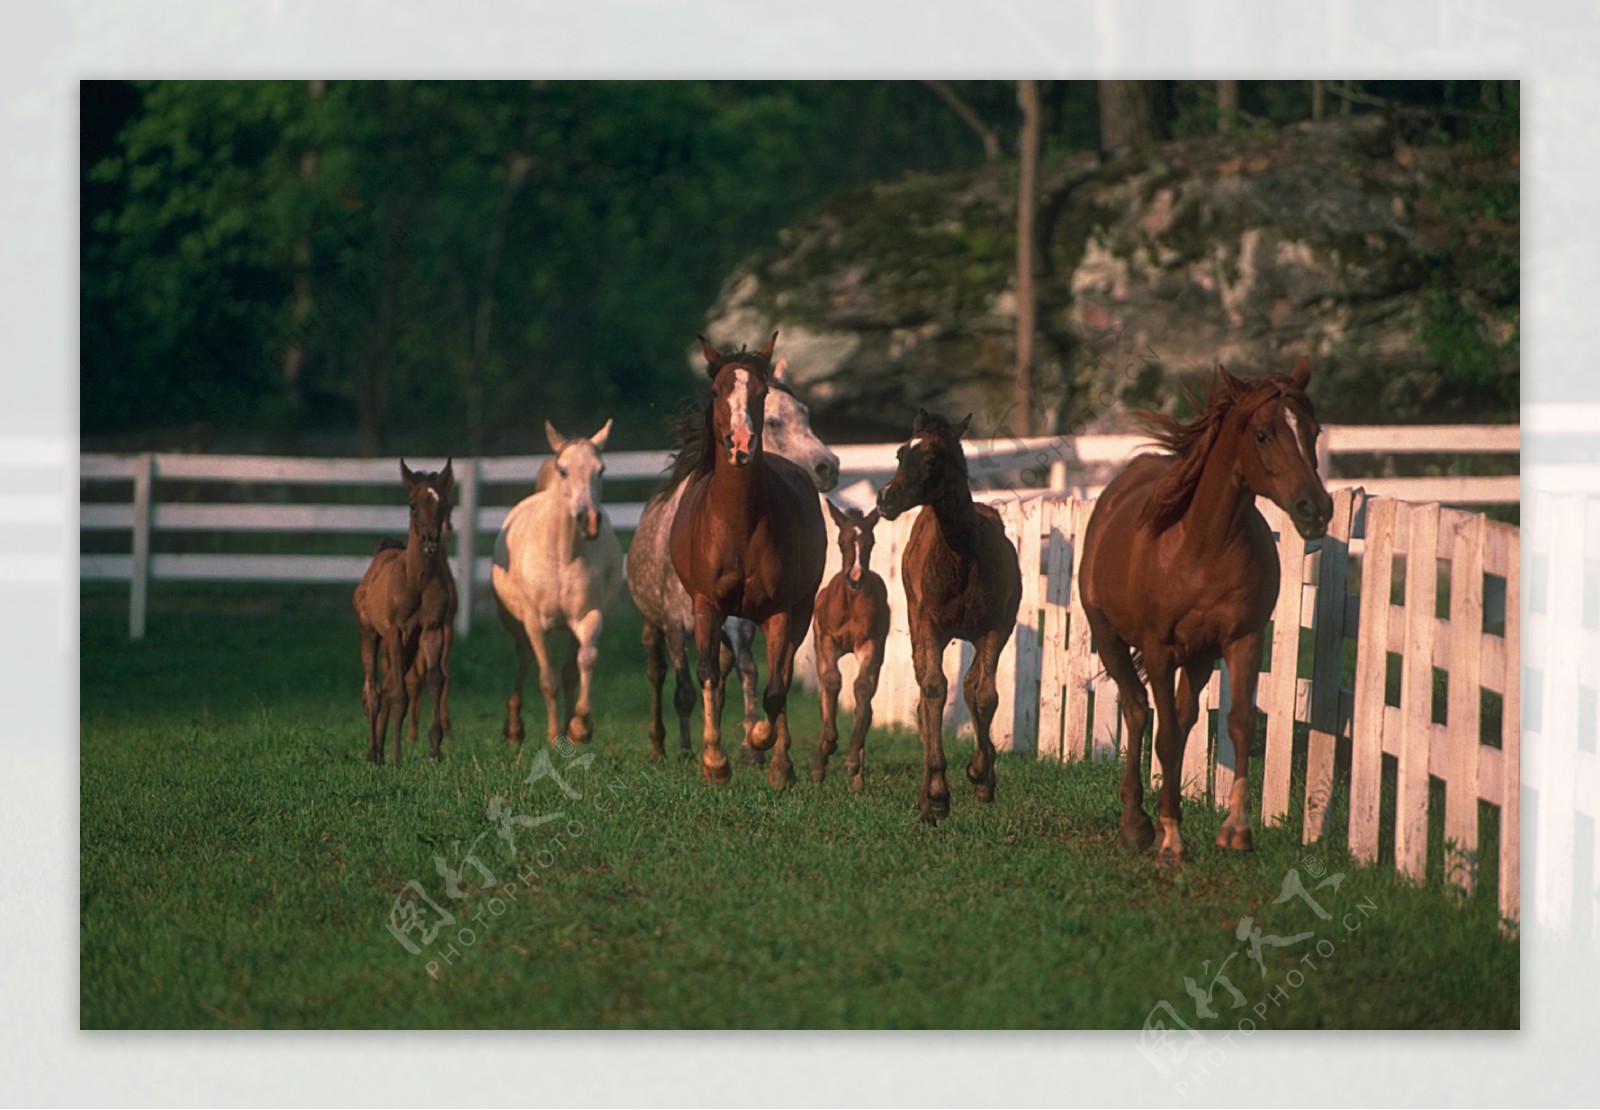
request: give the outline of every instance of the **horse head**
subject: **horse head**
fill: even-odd
[[[1332,501],[1317,471],[1315,444],[1320,431],[1313,405],[1305,391],[1310,375],[1310,359],[1302,357],[1288,376],[1274,376],[1258,382],[1240,382],[1219,364],[1218,375],[1223,389],[1236,403],[1238,473],[1244,484],[1255,495],[1267,497],[1288,515],[1302,539],[1313,540],[1325,536],[1332,513]]]
[[[955,426],[943,417],[920,408],[913,427],[913,435],[897,452],[898,465],[895,474],[879,493],[877,505],[884,519],[893,520],[910,508],[935,502],[958,486],[966,490],[968,478],[966,461],[959,439],[970,427],[970,414]]]
[[[766,400],[769,394],[768,381],[771,374],[771,357],[777,336],[775,331],[764,346],[756,351],[721,352],[707,341],[703,335],[699,337],[712,385],[710,417],[713,449],[726,452],[726,459],[733,466],[746,467],[761,454]]]
[[[579,533],[584,539],[593,540],[599,535],[600,525],[601,486],[604,469],[602,453],[612,427],[612,421],[608,419],[604,426],[591,437],[564,438],[548,420],[544,423],[547,438],[555,454],[552,460],[553,474],[546,477],[579,528]]]
[[[846,585],[852,590],[859,590],[869,565],[874,543],[874,528],[881,515],[877,508],[865,513],[853,508],[841,509],[828,499],[827,508],[838,529],[838,543],[841,554],[841,571],[845,576]]]
[[[410,531],[417,539],[424,554],[431,558],[437,554],[448,526],[452,507],[453,479],[452,460],[448,460],[441,472],[413,472],[402,458],[400,464],[402,478],[407,488],[410,514]]]
[[[811,477],[819,492],[826,493],[837,487],[839,474],[839,459],[811,430],[809,409],[789,389],[786,383],[787,358],[780,358],[772,371],[764,405],[763,448],[801,466]]]

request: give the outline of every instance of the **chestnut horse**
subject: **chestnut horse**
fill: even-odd
[[[671,562],[668,540],[682,494],[684,480],[697,466],[694,451],[680,451],[660,488],[651,496],[642,513],[626,558],[627,587],[643,617],[643,640],[652,695],[649,734],[652,760],[665,755],[662,689],[669,660],[676,673],[675,706],[680,719],[680,758],[690,758],[689,722],[695,699],[693,680],[689,677],[687,645],[693,641],[693,606]],[[772,373],[764,405],[763,449],[803,466],[821,493],[829,492],[838,483],[839,459],[811,431],[808,408],[783,384],[786,359],[779,359]],[[734,616],[724,622],[723,676],[737,663],[744,695],[745,740],[741,748],[742,762],[762,762],[766,757],[747,746],[759,713],[756,666],[753,655],[754,624]]]
[[[962,690],[977,733],[975,750],[966,772],[980,802],[992,802],[995,789],[995,753],[989,730],[998,702],[996,671],[998,658],[1014,628],[1021,595],[1021,577],[1016,549],[1006,535],[996,510],[973,501],[960,438],[970,425],[970,415],[954,427],[943,417],[919,410],[910,440],[898,449],[898,471],[878,495],[878,510],[890,521],[914,506],[928,506],[914,522],[902,561],[916,679],[920,689],[918,723],[925,753],[919,809],[923,821],[933,824],[948,815],[950,802],[941,729],[948,687],[943,668],[943,652],[953,638],[973,643],[976,653],[965,677]]]
[[[1218,365],[1217,382],[1198,417],[1186,423],[1161,414],[1143,413],[1165,454],[1136,457],[1110,482],[1096,503],[1086,530],[1079,588],[1092,636],[1107,672],[1117,683],[1127,739],[1120,839],[1133,852],[1150,847],[1156,834],[1142,804],[1141,745],[1150,710],[1144,681],[1147,677],[1158,712],[1153,748],[1161,766],[1160,815],[1164,835],[1159,855],[1164,863],[1180,862],[1185,853],[1180,833],[1180,793],[1184,746],[1198,715],[1198,697],[1219,657],[1226,661],[1231,702],[1227,725],[1237,763],[1227,815],[1216,844],[1230,850],[1251,849],[1248,773],[1264,630],[1279,593],[1279,565],[1271,532],[1254,503],[1259,495],[1282,507],[1304,540],[1325,536],[1333,504],[1316,470],[1315,442],[1320,429],[1308,396],[1309,360],[1302,357],[1290,375],[1241,382]]]
[[[794,782],[786,708],[795,652],[807,633],[825,562],[825,532],[814,483],[802,467],[764,451],[764,409],[776,332],[759,351],[721,352],[700,336],[713,389],[695,445],[697,469],[688,479],[670,533],[671,561],[692,601],[705,726],[701,768],[709,782],[727,783],[732,771],[721,749],[719,646],[726,617],[735,616],[761,624],[767,650],[768,680],[762,701],[768,719],[757,722],[747,740],[757,752],[775,747],[767,778],[779,790]]]
[[[854,654],[859,669],[854,685],[854,723],[845,767],[854,788],[861,789],[864,779],[864,740],[872,721],[871,704],[877,685],[890,623],[890,609],[887,588],[882,578],[868,568],[874,542],[873,529],[880,516],[877,508],[866,514],[854,509],[841,510],[830,500],[826,505],[838,529],[841,569],[819,593],[813,621],[813,635],[821,692],[822,734],[811,777],[819,783],[825,779],[827,760],[837,748],[837,702],[843,684],[838,660],[845,654]]]
[[[410,471],[402,458],[399,468],[407,489],[410,512],[409,534],[404,546],[384,540],[354,592],[353,603],[357,618],[363,673],[363,705],[369,724],[367,761],[382,764],[383,746],[390,718],[394,718],[392,761],[398,767],[409,701],[425,679],[433,700],[433,716],[429,731],[431,761],[440,759],[443,734],[445,674],[456,595],[444,544],[452,506],[453,472],[450,460],[439,473]],[[377,658],[380,645],[383,653],[381,686]]]
[[[591,682],[606,610],[620,592],[623,560],[620,545],[601,506],[602,455],[612,425],[610,420],[592,437],[565,438],[546,420],[545,432],[555,456],[542,465],[534,493],[509,510],[495,541],[491,578],[500,619],[512,638],[518,662],[512,692],[508,698],[505,736],[511,744],[521,745],[525,735],[521,712],[523,684],[531,661],[538,659],[540,685],[547,713],[547,742],[556,743],[563,719],[557,708],[558,674],[548,638],[554,636],[566,655],[559,674],[565,701],[566,735],[576,743],[591,738]]]

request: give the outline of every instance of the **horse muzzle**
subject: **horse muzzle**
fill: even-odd
[[[831,454],[825,459],[817,463],[813,469],[813,478],[819,492],[826,493],[831,491],[837,486],[839,478],[839,466],[837,458]]]
[[[1288,514],[1296,530],[1303,540],[1318,540],[1326,536],[1332,513],[1332,498],[1323,490],[1318,490],[1315,494],[1298,497],[1288,509]]]
[[[910,506],[902,503],[898,491],[892,483],[880,490],[877,500],[877,508],[883,519],[893,521]]]
[[[441,533],[426,534],[420,535],[420,546],[424,555],[431,558],[437,554],[441,543]]]
[[[846,584],[849,589],[853,591],[859,591],[862,585],[863,579],[863,575],[861,567],[857,566],[852,568],[846,576]]]
[[[597,538],[600,530],[600,515],[596,509],[591,508],[577,515],[577,521],[582,537],[587,540],[593,540]]]
[[[750,449],[750,439],[748,435],[737,438],[731,434],[724,437],[724,446],[728,453],[728,459],[735,467],[744,467],[749,465],[753,457],[753,453]]]

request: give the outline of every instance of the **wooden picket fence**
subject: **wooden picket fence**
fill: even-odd
[[[1466,889],[1488,868],[1497,876],[1502,915],[1519,917],[1519,815],[1518,530],[1475,513],[1374,496],[1358,488],[1332,489],[1335,511],[1328,538],[1309,551],[1275,506],[1259,502],[1277,537],[1283,584],[1273,617],[1270,661],[1258,684],[1257,702],[1266,722],[1261,815],[1267,824],[1283,823],[1298,802],[1303,842],[1343,832],[1357,859],[1377,860],[1381,838],[1390,842],[1397,870],[1420,880],[1428,867],[1430,779],[1443,785],[1444,874]],[[1100,668],[1075,586],[1091,499],[1031,497],[994,502],[1020,554],[1024,592],[1017,628],[999,661],[1000,703],[993,728],[997,747],[1064,761],[1113,756],[1123,750],[1115,686]],[[872,567],[887,580],[894,614],[873,715],[877,723],[915,728],[917,698],[900,562],[916,513],[879,525]],[[1183,790],[1188,797],[1225,804],[1237,765],[1226,729],[1227,685],[1220,665],[1202,694],[1202,715],[1184,755]],[[948,728],[970,728],[958,691],[972,649],[959,641],[947,650]],[[1405,562],[1400,603],[1394,602],[1396,560]],[[849,702],[853,662],[845,662],[844,702]],[[1497,858],[1481,859],[1485,842],[1498,840]],[[1297,735],[1304,754],[1302,777],[1295,777]],[[1385,756],[1394,762],[1385,806]],[[1448,606],[1440,613],[1440,582],[1447,586]],[[1491,821],[1480,822],[1480,802],[1488,804]],[[1152,783],[1160,781],[1159,765],[1152,759]],[[1398,699],[1391,672],[1398,657]],[[830,544],[830,575],[839,557]],[[1335,795],[1347,783],[1343,806]]]

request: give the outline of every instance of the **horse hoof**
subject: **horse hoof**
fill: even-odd
[[[1158,855],[1159,863],[1163,866],[1171,866],[1175,867],[1181,865],[1186,861],[1187,853],[1181,848],[1175,850],[1163,845]]]
[[[693,758],[692,750],[685,748],[680,750],[678,757],[679,762],[686,762]]]
[[[593,730],[588,720],[575,717],[568,723],[567,738],[574,743],[586,743],[593,737]]]
[[[1154,843],[1155,837],[1153,825],[1148,819],[1141,823],[1131,825],[1123,824],[1119,831],[1119,838],[1123,847],[1132,854],[1139,854],[1146,850]]]
[[[719,786],[727,784],[731,778],[731,764],[724,760],[718,764],[702,763],[703,773],[708,783]]]
[[[1219,833],[1216,843],[1219,848],[1240,852],[1248,852],[1253,851],[1253,835],[1251,829],[1247,827],[1230,829],[1225,825]]]
[[[764,752],[771,748],[775,742],[775,734],[770,721],[763,720],[757,722],[750,732],[749,746],[753,751]]]
[[[921,818],[924,823],[933,824],[948,817],[950,806],[950,800],[948,794],[924,797],[921,807]]]
[[[775,790],[784,791],[794,784],[796,779],[792,766],[781,767],[775,763],[768,769],[767,778],[768,782]]]
[[[814,768],[811,772],[811,778],[814,783],[821,783],[825,781],[826,773],[825,768]]]
[[[650,751],[648,758],[651,763],[659,763],[665,759],[665,750],[658,746],[653,746]]]
[[[992,803],[995,795],[995,787],[993,783],[977,783],[975,786],[975,793],[977,801],[981,803]]]
[[[739,749],[739,759],[741,763],[756,766],[764,766],[767,761],[765,752],[756,750],[746,743]]]

